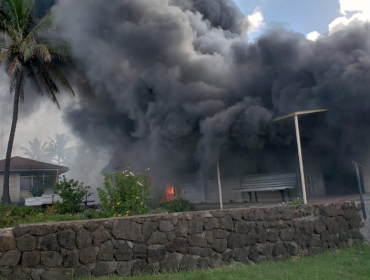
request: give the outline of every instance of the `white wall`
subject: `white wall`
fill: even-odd
[[[20,202],[20,174],[11,174],[9,180],[10,196],[12,203],[16,203]],[[0,197],[2,197],[3,193],[3,186],[4,176],[2,175],[0,175]]]

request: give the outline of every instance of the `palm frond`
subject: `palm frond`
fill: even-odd
[[[34,16],[33,18],[34,10],[34,1],[32,0],[21,0],[20,9],[20,16],[19,23],[20,27],[23,32],[27,32],[28,30],[32,25],[34,21]]]
[[[18,45],[18,33],[17,29],[10,25],[3,29],[0,30],[6,35],[6,37],[10,39],[10,45],[14,46]]]
[[[49,51],[52,56],[61,60],[65,60],[71,58],[72,56],[72,48],[70,44],[64,41],[52,40],[43,40],[39,43],[47,46]]]
[[[34,70],[34,66],[32,64],[28,66],[30,67],[26,67],[26,73],[27,79],[28,77],[30,81],[32,86],[34,87],[36,91],[39,95],[43,95],[43,91],[41,86],[38,80],[38,78]]]
[[[21,147],[20,149],[25,152],[24,153],[26,156],[32,159],[39,160],[44,160],[49,158],[48,143],[46,142],[42,143],[38,138],[34,138],[32,141],[28,141],[30,149],[29,148]]]
[[[16,69],[19,63],[19,60],[18,56],[15,56],[7,70],[8,74],[11,75]]]
[[[51,62],[51,60],[52,58],[47,45],[41,44],[36,44],[34,48],[34,54],[38,57],[44,62]]]
[[[67,79],[56,66],[50,63],[49,62],[46,66],[46,67],[52,76],[53,76],[54,80],[58,81],[63,88],[73,95],[74,95],[74,92],[72,87],[68,81]]]
[[[19,31],[18,26],[15,22],[11,15],[8,11],[9,9],[6,4],[5,5],[3,1],[0,5],[0,31],[7,35],[10,39],[11,39],[12,43],[18,42],[18,33],[19,35],[18,29]]]
[[[45,93],[58,108],[60,108],[57,98],[60,87],[74,95],[73,89],[66,78],[56,66],[52,64],[53,59],[66,60],[72,56],[71,46],[65,42],[54,40],[47,40],[39,41],[40,37],[53,27],[54,14],[49,13],[36,24],[32,29],[34,18],[33,14],[34,8],[34,0],[0,0],[0,30],[5,36],[4,46],[0,45],[0,63],[4,63],[8,74],[10,78],[10,88],[11,92],[19,92],[21,100],[24,100],[24,88],[25,80],[28,78],[39,94]]]
[[[53,27],[53,21],[54,17],[53,13],[50,12],[41,19],[38,23],[29,33],[26,38],[27,40],[31,38],[37,39],[38,38]]]
[[[8,61],[12,52],[11,50],[6,50],[8,51],[4,51],[0,53],[0,62],[4,62],[3,63],[7,61],[7,59]]]
[[[28,60],[28,59],[32,57],[33,53],[32,51],[33,47],[31,41],[24,40],[26,41],[23,41],[20,47],[20,50],[23,55],[23,59],[26,63]]]
[[[8,13],[7,14],[3,8],[4,4],[2,2],[0,8],[0,30],[3,32],[5,32],[9,23],[11,20],[11,19]]]
[[[58,101],[56,97],[56,94],[60,92],[59,91],[58,87],[53,80],[48,69],[43,62],[39,61],[35,61],[37,68],[36,76],[37,76],[39,81],[45,89],[51,101],[56,105],[59,110],[60,106]]]
[[[17,36],[19,42],[21,39],[21,33],[22,35],[20,24],[20,20],[22,12],[22,0],[3,0],[2,2],[3,6],[3,10],[11,16],[8,18],[12,19],[8,22],[7,21],[8,26],[12,26],[15,31],[16,29]]]

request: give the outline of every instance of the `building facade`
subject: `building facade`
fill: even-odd
[[[45,194],[54,192],[55,185],[58,180],[59,176],[65,173],[69,170],[68,167],[56,165],[20,157],[12,157],[11,160],[9,186],[10,196],[12,203],[22,203],[25,198],[32,197],[30,190],[32,187],[43,188]],[[0,160],[0,198],[4,192],[3,191],[5,160]]]

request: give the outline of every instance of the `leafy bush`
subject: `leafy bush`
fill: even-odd
[[[187,212],[192,211],[194,210],[194,206],[187,200],[186,201],[186,196],[184,191],[182,191],[180,195],[176,196],[173,200],[166,203],[162,206],[168,211],[168,213]]]
[[[44,193],[44,188],[41,186],[31,186],[29,189],[29,193],[34,197],[41,197]]]
[[[55,204],[55,207],[59,213],[76,213],[82,211],[82,204],[84,200],[91,196],[91,193],[89,192],[90,188],[89,186],[84,186],[83,183],[78,183],[80,182],[73,179],[69,180],[68,181],[64,175],[60,183],[56,184],[56,188],[59,192],[60,197],[63,199],[63,202]]]
[[[149,178],[149,168],[143,175],[140,173],[135,174],[127,167],[125,171],[106,174],[104,176],[104,183],[105,189],[99,188],[97,190],[104,213],[111,216],[128,216],[134,214],[144,214],[149,211],[149,207],[145,204],[149,199],[152,192],[150,179]]]

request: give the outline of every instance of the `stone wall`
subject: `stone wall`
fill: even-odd
[[[223,264],[234,263],[250,264],[268,260],[282,260],[291,256],[316,254],[326,250],[343,247],[363,238],[360,230],[363,225],[359,204],[353,203],[301,206],[285,206],[273,208],[250,208],[230,210],[172,214],[72,222],[31,225],[24,225],[9,229],[0,230],[0,273],[7,279],[21,279],[27,277],[33,279],[65,279],[72,275],[85,275],[100,276],[115,273],[122,275],[131,275],[156,271],[201,268],[215,268]]]

